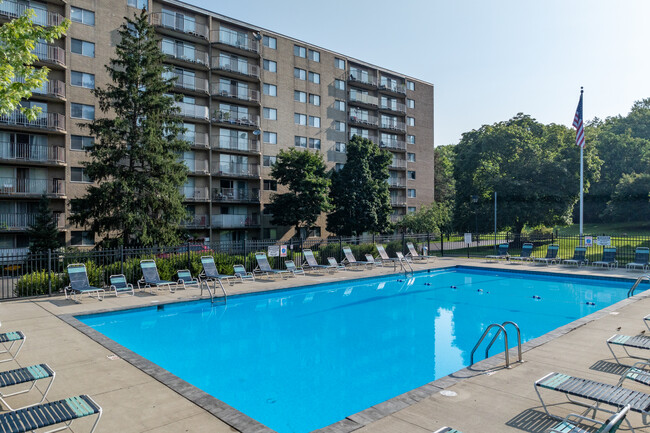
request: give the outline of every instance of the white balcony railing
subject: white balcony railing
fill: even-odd
[[[206,106],[197,105],[188,103],[180,102],[176,102],[174,105],[180,108],[180,115],[186,117],[196,119],[200,119],[209,120],[209,108]]]
[[[245,33],[239,32],[225,28],[221,28],[217,30],[212,31],[212,42],[217,43],[225,44],[239,49],[256,53],[259,53],[259,42]]]
[[[259,140],[229,136],[218,135],[212,137],[213,149],[234,150],[242,152],[259,153],[260,151],[260,145]]]
[[[208,26],[205,24],[197,23],[193,18],[184,16],[181,14],[166,12],[157,12],[151,14],[151,25],[158,26],[206,39],[208,36]]]
[[[65,163],[65,149],[60,146],[55,146],[20,143],[13,143],[5,141],[0,141],[0,159],[14,161],[25,161],[60,164]]]
[[[252,127],[259,127],[259,115],[254,115],[245,111],[233,110],[218,110],[214,112],[212,120],[214,122],[224,123],[243,126]]]
[[[213,201],[224,202],[250,202],[255,203],[260,201],[259,189],[233,188],[215,188],[213,191]]]
[[[184,186],[180,188],[181,195],[182,193],[185,198],[185,201],[209,201],[209,191],[208,187],[196,187]]]
[[[180,74],[172,71],[168,71],[163,75],[167,79],[177,78],[174,82],[174,86],[177,88],[200,92],[208,94],[208,80],[203,78],[196,77],[188,74]]]
[[[259,78],[260,74],[259,66],[246,63],[248,62],[234,60],[228,57],[221,57],[213,56],[211,62],[211,68],[219,70],[234,73],[255,78]]]
[[[260,173],[260,166],[257,164],[235,163],[221,162],[218,167],[218,171],[212,173],[218,175],[226,175],[242,177],[259,177]]]
[[[63,179],[31,179],[7,177],[0,177],[0,195],[15,196],[39,196],[44,194],[57,197],[65,195],[65,183]]]
[[[0,214],[0,230],[25,230],[28,228],[33,226],[39,214],[35,213],[8,213],[4,214]],[[65,229],[65,218],[59,213],[54,213],[53,218],[58,229]]]
[[[24,114],[17,109],[6,114],[0,115],[0,124],[15,126],[29,127],[61,131],[65,131],[65,115],[54,113],[41,112],[35,120],[29,120],[25,114]]]
[[[249,89],[245,86],[238,86],[220,83],[212,83],[211,88],[211,94],[215,96],[221,96],[245,101],[252,102],[260,102],[260,91]]]
[[[260,224],[260,220],[259,215],[241,215],[223,214],[218,215],[212,215],[212,228],[244,228],[253,226],[257,226]]]

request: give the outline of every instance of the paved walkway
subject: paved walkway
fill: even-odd
[[[621,369],[613,361],[604,341],[614,333],[634,334],[647,330],[640,319],[650,311],[650,300],[642,293],[633,302],[625,301],[596,314],[601,317],[548,342],[537,342],[538,346],[524,353],[525,362],[510,369],[494,368],[496,356],[472,371],[466,369],[438,382],[426,392],[410,393],[323,430],[328,431],[347,431],[365,424],[358,432],[431,432],[444,425],[451,425],[466,432],[520,432],[540,433],[553,422],[542,413],[533,386],[535,380],[553,370],[614,384]],[[45,299],[11,301],[0,304],[0,315],[3,331],[22,330],[28,338],[17,362],[4,363],[2,370],[46,362],[58,373],[49,395],[49,400],[80,394],[90,394],[105,410],[96,432],[225,432],[236,431],[227,424],[122,359],[112,356],[111,352],[62,320],[57,316],[109,309],[148,305],[198,297],[198,290],[155,295],[138,293],[133,297],[108,297],[102,302],[85,297],[80,305],[57,297]],[[230,294],[268,290],[391,273],[393,268],[361,272],[343,272],[319,277],[309,276],[292,279],[239,284],[228,288]],[[458,264],[549,272],[567,272],[567,268],[508,264],[490,264],[483,261],[444,258],[415,268],[452,266]],[[581,269],[568,272],[634,278],[640,274],[622,270],[600,271]],[[580,408],[567,404],[550,406],[553,413],[562,415]],[[80,420],[74,423],[74,431],[87,431],[91,421]],[[634,428],[643,426],[639,414],[631,414]],[[29,395],[13,397],[13,403],[30,402]],[[548,394],[550,403],[564,402],[559,395]],[[438,391],[444,387],[456,396],[445,396]],[[454,383],[454,376],[470,377]],[[641,432],[650,432],[649,428],[639,428]]]

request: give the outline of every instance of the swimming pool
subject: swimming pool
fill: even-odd
[[[523,341],[529,340],[625,298],[631,283],[625,281],[603,280],[455,267],[417,274],[412,278],[392,276],[320,285],[280,292],[269,292],[230,298],[226,306],[199,301],[77,317],[83,322],[115,341],[238,410],[280,433],[305,432],[320,428],[467,366],[472,348],[489,323],[511,320],[520,325]],[[502,344],[491,349],[494,354],[502,350]]]

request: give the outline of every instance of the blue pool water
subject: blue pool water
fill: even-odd
[[[79,316],[79,320],[165,369],[280,433],[307,432],[333,423],[355,413],[468,366],[471,350],[488,324],[510,320],[519,324],[524,342],[625,298],[630,282],[549,276],[458,267],[416,274],[414,278],[406,279],[394,276],[314,286],[302,289],[229,298],[227,306],[212,306],[208,300],[97,315]],[[492,348],[491,355],[502,351],[503,342]]]

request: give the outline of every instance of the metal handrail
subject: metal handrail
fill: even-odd
[[[216,294],[216,283],[218,283],[221,288],[223,295],[224,301],[227,305],[227,293],[220,279],[215,279],[214,282],[215,280],[214,289],[215,287],[214,293],[210,288],[207,280],[202,280],[200,284],[201,288],[201,293],[200,295],[202,298],[203,294],[203,286],[205,283],[205,286],[211,298],[211,303],[215,302],[214,301],[214,298]]]
[[[522,353],[521,338],[521,334],[520,329],[517,324],[511,321],[506,321],[501,324],[505,333],[505,326],[510,325],[514,326],[517,332],[518,350],[518,362],[522,362]],[[493,338],[487,347],[485,353],[485,357],[488,358],[488,352],[491,347],[494,343],[502,331],[500,329]]]
[[[407,276],[409,272],[407,271],[406,266],[407,264],[409,268],[412,275],[414,274],[414,271],[411,265],[406,258],[400,257],[399,260],[401,267],[402,270],[404,271],[405,277]]]
[[[639,277],[634,284],[629,290],[627,294],[627,297],[633,296],[635,290],[638,286],[643,280],[647,280],[650,281],[650,274],[646,274]]]
[[[504,333],[505,355],[506,368],[510,367],[508,336],[505,326],[509,324],[515,326],[517,331],[518,345],[518,361],[522,363],[521,336],[520,329],[516,323],[510,321],[506,321],[501,324],[496,323],[490,324],[484,332],[479,340],[472,350],[470,360],[470,365],[474,365],[474,354],[491,329],[495,327],[499,327],[499,330],[493,338],[486,350],[485,355],[487,359],[489,349],[493,344],[502,331]]]

